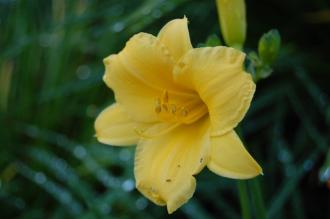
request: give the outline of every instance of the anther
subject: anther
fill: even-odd
[[[163,101],[164,103],[168,103],[168,101],[169,99],[167,90],[164,90],[162,96]]]
[[[161,113],[161,106],[159,105],[158,107],[158,104],[155,108],[155,112],[158,114]]]
[[[157,114],[161,113],[161,108],[162,110],[161,103],[161,102],[159,98],[157,98],[156,103],[155,111]]]
[[[185,107],[181,107],[180,115],[184,117],[186,117],[188,115],[188,111]]]
[[[176,112],[176,105],[175,104],[171,104],[170,106],[170,110],[172,114],[175,114]]]

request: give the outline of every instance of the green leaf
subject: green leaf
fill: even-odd
[[[220,39],[216,34],[213,34],[209,36],[206,41],[205,45],[211,47],[213,47],[223,45]]]
[[[261,59],[265,64],[272,65],[276,59],[279,51],[280,49],[281,42],[281,38],[279,32],[275,29],[273,29],[266,33],[260,38],[258,48],[258,52]]]

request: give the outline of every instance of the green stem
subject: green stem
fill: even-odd
[[[259,179],[257,178],[253,178],[255,179],[249,180],[249,185],[251,189],[251,197],[254,204],[255,213],[256,219],[265,219],[267,218],[262,193],[260,186]]]
[[[251,215],[249,203],[249,199],[248,194],[246,181],[240,180],[237,181],[238,189],[239,193],[240,201],[242,216],[243,219],[251,219]]]

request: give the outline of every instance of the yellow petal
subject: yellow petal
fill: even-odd
[[[182,125],[174,129],[169,133],[149,139],[142,140],[138,143],[135,160],[135,173],[137,189],[153,202],[159,205],[167,205],[168,212],[171,213],[188,201],[193,194],[196,186],[194,175],[196,174],[204,167],[208,160],[209,154],[210,139],[208,130],[209,126],[209,119],[205,117],[190,125]]]
[[[225,47],[221,47],[191,49],[179,62],[174,69],[174,77],[177,82],[186,87],[197,91],[200,97],[208,108],[212,127],[211,135],[216,136],[224,134],[233,129],[242,119],[246,113],[250,105],[255,89],[255,85],[250,75],[242,70],[245,54],[232,48]]]
[[[150,126],[150,124],[138,123],[131,120],[127,114],[123,111],[122,107],[118,104],[113,104],[102,111],[95,121],[96,136],[99,141],[105,144],[115,145],[120,146],[133,145],[137,143],[139,138],[138,134],[138,130],[143,130]]]
[[[246,179],[254,177],[262,173],[262,169],[258,164],[251,156],[245,148],[242,143],[240,139],[235,132],[236,131],[232,131],[222,136],[216,137],[211,137],[211,153],[210,159],[207,165],[210,170],[219,175],[235,179]]]
[[[141,33],[132,37],[127,43],[124,49],[117,55],[112,55],[103,60],[106,67],[106,72],[104,76],[104,80],[109,87],[112,88],[115,94],[116,101],[120,103],[134,120],[141,122],[155,122],[159,120],[155,111],[155,107],[157,98],[161,97],[165,89],[173,96],[181,96],[185,97],[185,89],[175,84],[172,77],[173,63],[174,62],[167,49],[161,44],[157,38],[149,34]]]
[[[182,18],[184,19],[175,19],[167,23],[161,30],[158,35],[158,37],[163,44],[168,48],[171,54],[174,58],[177,61],[188,51],[193,48],[192,47],[189,34],[188,25],[188,21],[186,17]]]

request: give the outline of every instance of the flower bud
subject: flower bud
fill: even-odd
[[[273,29],[266,33],[260,38],[258,48],[258,52],[261,59],[264,63],[270,65],[275,61],[279,51],[281,42],[281,38],[279,32],[275,29]]]
[[[233,47],[240,49],[242,48],[246,37],[246,13],[245,4],[244,0],[216,0],[217,5],[221,30],[222,34],[227,45]]]

